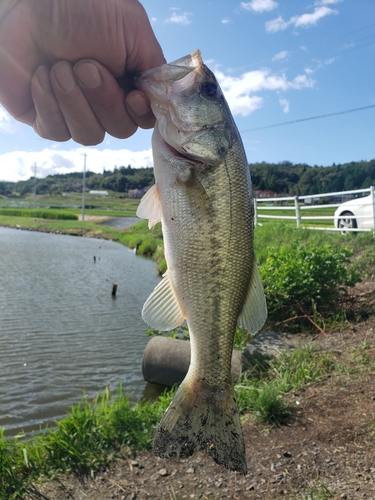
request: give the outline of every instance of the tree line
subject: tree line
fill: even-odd
[[[360,161],[323,167],[319,166],[310,166],[306,164],[295,164],[285,161],[277,164],[261,163],[250,164],[250,169],[253,185],[253,189],[268,190],[273,191],[279,194],[298,195],[304,195],[343,191],[366,188],[375,185],[375,159],[368,161]]]
[[[276,164],[267,162],[255,163],[249,165],[254,190],[264,190],[287,195],[305,195],[367,188],[375,184],[375,159],[368,161],[360,161],[328,166],[310,166],[306,164],[294,164],[288,161],[284,161]],[[91,190],[106,190],[125,194],[131,189],[141,189],[152,185],[154,181],[152,168],[133,168],[129,165],[117,167],[112,170],[104,170],[102,174],[91,172],[86,172],[86,187]],[[66,174],[55,174],[42,179],[37,179],[36,186],[36,194],[46,194],[57,195],[65,192],[80,191],[82,187],[82,171]],[[29,180],[16,182],[0,182],[0,195],[7,196],[25,196],[34,192],[35,180],[32,176]]]
[[[153,168],[133,168],[130,166],[126,166],[115,167],[114,170],[104,170],[102,174],[95,173],[90,171],[86,171],[86,188],[90,190],[103,190],[112,191],[125,194],[132,189],[141,189],[154,184]],[[36,194],[44,194],[57,195],[69,192],[78,192],[82,190],[83,175],[82,172],[73,172],[66,174],[54,174],[38,180],[33,177],[25,181],[11,182],[0,182],[0,195],[11,196],[26,196],[34,192],[36,186]]]

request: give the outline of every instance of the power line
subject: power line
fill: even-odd
[[[367,25],[358,29],[347,32],[332,38],[331,38],[325,41],[328,41],[335,40],[356,32],[362,31],[371,27],[374,27],[375,25],[375,23],[371,23],[373,24]]]
[[[266,126],[258,127],[250,129],[245,130],[240,132],[241,134],[244,133],[256,131],[266,129],[278,127],[306,121],[314,120],[339,115],[360,111],[372,108],[375,108],[375,103],[374,105],[370,105],[362,107],[336,112],[320,115],[290,121],[286,122],[283,122]]]

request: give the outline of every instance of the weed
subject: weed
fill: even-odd
[[[326,487],[321,481],[317,481],[316,483],[312,485],[307,487],[307,491],[306,495],[302,496],[303,500],[327,500],[333,497],[333,492]]]
[[[319,353],[313,343],[309,343],[294,350],[289,354],[283,353],[272,363],[270,368],[273,372],[278,381],[281,392],[285,393],[297,390],[305,386],[310,383],[315,383],[322,379],[328,372],[332,371],[335,365],[331,352]]]
[[[249,411],[253,414],[259,422],[274,425],[280,425],[285,423],[292,417],[293,413],[292,408],[286,405],[282,399],[277,383],[274,381],[267,383],[244,378],[241,383],[236,386],[236,394],[238,407],[240,412]]]
[[[56,220],[78,220],[78,217],[75,213],[62,210],[55,210],[47,209],[49,210],[35,209],[6,208],[0,208],[0,215],[8,216],[23,217],[36,218]]]
[[[72,406],[70,414],[57,423],[57,429],[47,431],[22,443],[16,438],[12,440],[5,440],[4,433],[0,430],[0,498],[6,498],[10,500],[23,498],[34,480],[38,480],[40,476],[51,477],[58,473],[74,472],[79,475],[93,475],[98,468],[109,463],[116,457],[134,450],[150,447],[153,432],[170,402],[173,391],[162,395],[157,402],[139,402],[132,406],[120,387],[116,395],[111,395],[107,389],[92,401],[86,398],[79,404]]]
[[[370,343],[369,343],[368,339],[364,339],[362,343],[361,344],[361,348],[365,350],[370,349],[371,347]]]
[[[351,250],[344,248],[336,248],[328,244],[321,246],[313,244],[306,248],[297,243],[282,247],[278,252],[270,252],[260,270],[264,285],[269,311],[269,319],[278,324],[294,322],[295,328],[301,329],[301,326],[313,325],[320,330],[324,329],[324,317],[329,317],[332,309],[337,311],[339,303],[346,297],[346,287],[354,286],[360,279],[359,274],[348,267]]]
[[[313,344],[311,343],[294,350],[289,354],[284,354],[259,364],[262,369],[244,373],[240,381],[235,387],[239,412],[252,412],[260,422],[276,425],[286,423],[294,414],[294,410],[283,401],[282,396],[289,392],[297,390],[310,383],[316,383],[335,367],[331,353],[319,353]]]

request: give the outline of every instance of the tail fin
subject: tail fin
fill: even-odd
[[[188,378],[180,386],[165,414],[155,434],[153,446],[155,455],[164,458],[185,458],[192,455],[198,449],[206,449],[207,453],[219,464],[229,469],[246,474],[247,470],[245,446],[233,388],[229,386],[227,390],[210,388],[204,381],[195,382]]]

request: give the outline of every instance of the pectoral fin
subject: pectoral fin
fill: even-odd
[[[185,316],[177,302],[167,271],[163,276],[162,280],[151,294],[145,303],[142,312],[142,316],[145,322],[154,329],[165,331],[171,330],[181,325],[185,319]]]
[[[245,302],[241,313],[238,320],[238,326],[247,330],[253,334],[257,333],[263,326],[267,318],[267,306],[262,283],[256,263],[254,262],[251,278]]]
[[[144,219],[150,220],[148,226],[150,230],[155,224],[161,220],[162,216],[162,209],[159,190],[157,184],[154,184],[146,193],[142,198],[136,213],[138,217]]]

